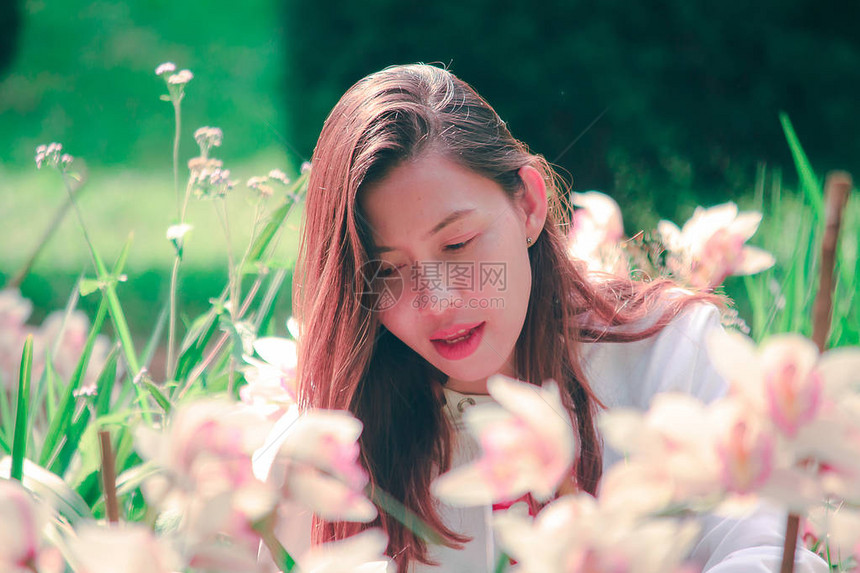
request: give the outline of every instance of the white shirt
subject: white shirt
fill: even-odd
[[[684,392],[709,402],[723,395],[727,390],[727,383],[714,369],[703,344],[708,331],[721,328],[718,311],[714,306],[701,304],[689,308],[656,335],[641,341],[626,343],[585,343],[582,354],[585,374],[594,392],[607,407],[629,407],[646,410],[656,393],[668,391]],[[707,515],[701,518],[702,533],[690,556],[694,561],[704,564],[703,571],[710,573],[760,573],[780,571],[786,513],[761,506],[742,521]],[[430,557],[441,564],[437,568],[415,563],[409,570],[413,573],[475,573],[493,570],[498,554],[493,540],[491,507],[456,508],[441,504],[441,511],[444,522],[456,531],[474,537],[462,551],[440,546],[429,547]],[[473,404],[493,400],[489,396],[465,395],[446,388],[446,411],[457,431],[452,467],[471,462],[479,453],[479,447],[466,432],[462,422],[462,412]],[[827,564],[812,552],[800,549],[795,567],[796,573],[828,573]],[[621,459],[621,455],[607,446],[604,452],[604,470]]]

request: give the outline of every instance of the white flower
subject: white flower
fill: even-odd
[[[193,228],[191,224],[183,223],[181,224],[172,225],[167,229],[166,238],[173,242],[181,242],[186,234]]]
[[[185,69],[169,76],[167,80],[168,84],[178,86],[183,86],[189,82],[193,79],[193,74],[189,70]]]
[[[696,525],[666,518],[647,519],[625,512],[623,507],[606,505],[585,493],[560,497],[547,506],[533,519],[517,505],[504,512],[495,512],[494,525],[501,547],[517,562],[516,573],[565,573],[575,571],[592,571],[626,573],[662,573],[674,571],[681,563],[698,534]]]
[[[382,573],[393,572],[393,565],[388,558],[383,555],[389,540],[383,531],[373,528],[342,540],[328,543],[313,547],[296,560],[302,573]]]
[[[253,348],[263,361],[247,356],[243,358],[251,366],[244,371],[248,384],[240,389],[240,396],[244,402],[259,410],[266,416],[281,415],[296,401],[297,351],[295,341],[274,337],[264,337],[256,340],[253,344]]]
[[[166,74],[171,74],[175,71],[176,67],[174,63],[170,62],[164,62],[158,66],[155,70],[155,74],[159,76]]]
[[[276,423],[265,443],[254,455],[254,472],[256,476],[280,488],[288,498],[311,509],[325,519],[368,522],[376,518],[377,510],[362,492],[369,478],[358,462],[359,448],[357,441],[362,429],[361,423],[347,412],[330,410],[311,410],[299,413],[298,406],[293,405]]]
[[[569,472],[575,456],[575,444],[570,416],[562,404],[557,383],[551,380],[545,382],[543,388],[497,375],[487,380],[488,391],[498,404],[482,404],[471,408],[464,413],[464,422],[481,445],[482,456],[471,464],[453,469],[435,480],[432,485],[433,494],[451,505],[476,505],[512,501],[529,492],[542,501],[549,499]]]
[[[624,276],[629,272],[626,257],[620,245],[623,234],[623,224],[620,208],[613,199],[602,193],[592,191],[584,193],[573,193],[573,204],[580,208],[575,211],[572,217],[572,223],[568,238],[568,250],[571,257],[585,262],[589,271]]]
[[[668,262],[674,273],[698,287],[714,287],[722,283],[727,276],[755,274],[773,266],[775,260],[771,254],[761,249],[745,245],[757,230],[762,218],[761,213],[753,212],[738,213],[738,207],[730,202],[706,209],[698,206],[692,216],[680,230],[675,224],[665,220],[658,223],[658,230],[671,256]]]
[[[77,527],[75,537],[68,540],[68,548],[74,570],[89,573],[172,573],[183,568],[179,554],[163,540],[155,537],[152,531],[142,524],[129,523],[114,527],[104,527],[93,524],[85,524]]]
[[[277,169],[274,169],[269,172],[268,177],[269,179],[273,179],[278,181],[287,186],[290,182],[290,180],[285,173]]]

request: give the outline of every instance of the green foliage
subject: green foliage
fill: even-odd
[[[788,143],[795,158],[802,192],[793,194],[784,189],[779,171],[769,173],[763,168],[759,170],[755,209],[764,211],[765,215],[758,234],[758,242],[776,257],[778,264],[765,272],[727,283],[727,291],[749,305],[741,311],[748,311],[751,316],[751,335],[758,341],[770,334],[794,332],[810,337],[812,333],[812,309],[819,283],[820,252],[824,221],[823,194],[820,185],[786,115],[782,119]],[[860,309],[855,301],[860,279],[857,266],[858,246],[860,242],[860,201],[854,193],[844,210],[836,260],[832,320],[827,347],[860,345]]]

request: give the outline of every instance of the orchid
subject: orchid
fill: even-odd
[[[276,422],[265,443],[254,455],[254,474],[279,489],[284,499],[308,507],[325,519],[368,522],[376,518],[377,509],[362,493],[368,481],[368,476],[358,463],[359,449],[357,441],[362,429],[361,423],[346,411],[312,410],[301,413],[295,404]]]
[[[627,258],[619,244],[623,236],[623,225],[621,212],[617,203],[607,195],[596,191],[581,193],[573,193],[573,204],[579,208],[573,214],[571,227],[568,238],[568,252],[572,258],[584,261],[589,271],[625,276],[628,271]]]
[[[439,477],[433,482],[432,492],[447,504],[467,506],[512,501],[530,492],[539,500],[550,499],[564,478],[568,475],[575,457],[575,446],[571,418],[562,403],[558,384],[550,379],[541,388],[496,374],[488,380],[487,387],[496,404],[481,404],[467,410],[464,416],[465,424],[481,445],[482,456],[471,464],[454,469]]]
[[[163,470],[143,483],[144,494],[148,501],[167,515],[177,515],[187,543],[186,553],[198,559],[211,558],[211,553],[219,551],[213,541],[226,533],[250,554],[255,551],[259,538],[252,526],[274,510],[277,500],[274,489],[254,477],[250,454],[261,444],[270,426],[265,419],[247,406],[220,399],[205,399],[177,406],[166,428],[160,432],[150,428],[138,428],[135,438],[137,448],[142,456]]]
[[[23,573],[38,570],[46,573],[63,571],[62,561],[56,550],[46,545],[43,540],[43,529],[48,522],[49,516],[47,508],[36,501],[33,497],[19,482],[12,480],[0,479],[0,555],[0,570],[12,573]]]
[[[789,466],[803,467],[806,474],[815,473],[826,493],[860,499],[860,455],[860,397],[855,390],[860,384],[860,348],[841,348],[820,355],[812,341],[798,335],[787,334],[770,337],[758,350],[748,338],[736,333],[717,333],[708,340],[708,348],[717,369],[730,382],[730,393],[742,401],[749,410],[770,425]]]
[[[731,202],[705,209],[699,206],[680,230],[674,223],[664,220],[659,222],[658,231],[669,254],[668,265],[671,271],[694,286],[704,288],[712,288],[720,284],[730,275],[747,275],[757,273],[772,267],[776,260],[766,251],[745,244],[757,230],[762,218],[761,213],[753,212],[739,213],[736,205]]]
[[[177,551],[163,539],[156,537],[150,529],[141,524],[127,524],[117,527],[104,527],[93,523],[77,526],[76,536],[67,541],[70,565],[76,573],[173,573],[181,568],[181,559]]]
[[[721,413],[687,394],[675,393],[665,393],[656,396],[648,411],[620,408],[600,413],[598,423],[606,442],[628,457],[627,466],[635,468],[640,473],[643,480],[656,485],[665,484],[672,486],[667,500],[662,495],[654,499],[679,502],[706,496],[717,489],[720,472],[720,463],[715,444]]]
[[[549,504],[533,519],[517,505],[504,512],[494,514],[494,527],[503,550],[517,562],[514,573],[566,573],[574,571],[591,571],[613,573],[658,573],[677,570],[695,540],[698,530],[695,524],[667,518],[646,518],[627,511],[620,505],[608,504],[585,493],[561,497]]]
[[[302,573],[384,573],[394,570],[393,563],[383,555],[388,543],[388,537],[379,529],[369,529],[346,539],[313,547],[300,557],[297,561]]]

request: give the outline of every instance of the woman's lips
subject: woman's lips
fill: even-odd
[[[473,323],[467,323],[457,324],[449,328],[435,332],[431,337],[431,341],[451,340],[451,339],[459,337],[465,334],[469,331],[482,323],[480,322]]]
[[[442,340],[436,339],[430,340],[437,352],[444,358],[448,360],[459,360],[470,356],[478,347],[482,339],[485,322],[481,322],[474,327],[466,331],[465,333]]]

